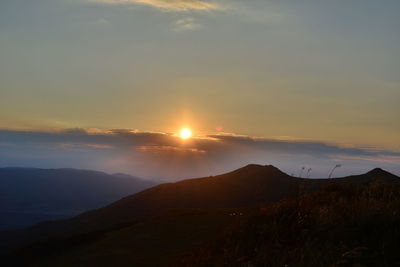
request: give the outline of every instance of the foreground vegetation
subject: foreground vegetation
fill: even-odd
[[[365,186],[357,186],[338,184],[332,184],[311,195],[302,197],[296,200],[283,202],[261,208],[252,216],[224,232],[220,237],[191,254],[182,262],[184,266],[400,266],[400,256],[398,252],[400,245],[400,186],[380,183],[373,183]]]

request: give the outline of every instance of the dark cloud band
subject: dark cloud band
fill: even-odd
[[[338,163],[343,165],[342,171],[337,173],[342,175],[365,171],[375,167],[381,167],[398,174],[400,173],[400,153],[395,151],[353,147],[342,147],[338,145],[312,141],[281,140],[268,138],[255,138],[230,134],[209,135],[184,141],[172,134],[164,133],[155,133],[125,130],[96,131],[81,129],[72,129],[55,132],[21,131],[0,130],[0,166],[62,167],[80,168],[101,170],[109,172],[125,172],[143,177],[173,179],[213,175],[240,167],[248,163],[273,164],[287,172],[296,175],[301,166],[307,166],[313,169],[312,177],[324,177],[331,166]]]

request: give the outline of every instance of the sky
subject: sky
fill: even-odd
[[[121,131],[137,141],[137,135],[169,137],[143,142],[135,141],[130,147],[141,157],[124,164],[109,165],[111,171],[123,171],[148,177],[177,177],[207,173],[194,165],[191,157],[181,155],[202,153],[202,159],[216,164],[206,172],[218,172],[247,163],[276,163],[289,172],[296,172],[304,164],[320,166],[320,175],[324,175],[334,162],[345,161],[349,171],[360,171],[373,166],[385,166],[398,174],[400,143],[400,22],[400,2],[396,0],[340,0],[336,1],[236,0],[1,0],[0,9],[0,166],[23,165],[42,167],[75,167],[104,169],[104,157],[125,149],[113,143]],[[148,155],[163,149],[176,154],[190,167],[164,173],[160,169],[131,167],[146,162],[164,163],[166,159]],[[170,140],[184,126],[191,128],[197,141],[224,144],[205,148],[197,143],[182,154],[179,146]],[[65,151],[82,145],[88,150],[95,150],[97,160],[73,160],[78,155]],[[70,140],[70,131],[82,133],[84,140]],[[41,159],[26,159],[37,150],[42,149]],[[265,142],[279,146],[274,157]],[[240,156],[238,145],[249,148],[247,156]],[[99,142],[103,147],[94,147],[99,136],[108,137],[107,142]],[[44,143],[60,148],[54,156]],[[297,148],[288,152],[282,140]],[[303,143],[321,146],[320,152],[312,149]],[[286,161],[278,153],[287,153],[292,157]],[[34,138],[42,135],[50,139],[45,142]],[[323,149],[326,161],[317,157]],[[311,159],[303,160],[300,155],[308,155]],[[27,136],[25,144],[19,136]],[[331,147],[338,149],[332,154]]]

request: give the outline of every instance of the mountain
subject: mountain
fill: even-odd
[[[7,240],[8,247],[16,240],[34,240],[52,236],[77,234],[108,229],[127,224],[173,209],[192,208],[225,208],[251,206],[266,202],[273,202],[297,196],[299,184],[302,180],[290,176],[272,166],[249,165],[232,172],[217,176],[184,180],[179,182],[162,184],[124,198],[105,207],[87,212],[70,219],[52,222],[52,221],[42,223],[25,230],[16,231],[9,235],[0,233],[0,239]],[[0,243],[0,249],[3,244]]]
[[[71,217],[88,210],[98,208],[113,202],[125,196],[135,193],[144,189],[155,185],[155,183],[142,180],[132,176],[119,174],[111,175],[101,172],[84,170],[68,169],[48,169],[26,168],[0,168],[0,230],[25,227],[29,226],[42,221],[60,219]]]
[[[301,179],[287,175],[274,166],[249,165],[229,173],[212,177],[190,179],[174,183],[162,184],[133,195],[126,197],[103,208],[84,213],[74,218],[62,222],[50,223],[44,227],[48,229],[54,229],[57,233],[57,228],[62,225],[63,231],[71,231],[71,233],[77,233],[111,228],[115,226],[132,222],[173,209],[192,208],[230,208],[247,207],[290,199],[306,193],[314,191],[320,187],[332,182],[334,180],[322,179]],[[338,183],[344,183],[361,184],[379,179],[389,182],[399,182],[398,177],[382,170],[377,169],[365,174],[334,179]]]
[[[236,225],[253,218],[258,211],[266,209],[283,201],[293,201],[296,208],[296,201],[318,192],[328,186],[334,186],[358,188],[372,187],[376,184],[398,185],[400,181],[398,177],[379,169],[360,175],[331,179],[302,179],[289,176],[273,166],[247,165],[248,166],[226,174],[216,176],[186,180],[174,183],[162,184],[124,198],[103,208],[84,213],[71,219],[54,222],[42,223],[24,230],[1,233],[0,238],[4,249],[26,245],[38,240],[42,240],[8,255],[8,260],[23,259],[37,263],[41,266],[69,266],[73,265],[86,266],[108,266],[112,264],[119,266],[167,266],[175,263],[191,252],[232,229],[238,229]],[[333,195],[330,202],[340,201]],[[187,262],[195,262],[189,257]],[[357,195],[354,190],[353,195]]]

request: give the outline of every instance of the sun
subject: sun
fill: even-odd
[[[183,128],[180,132],[180,137],[183,139],[189,139],[192,135],[192,133],[190,129],[188,128]]]

